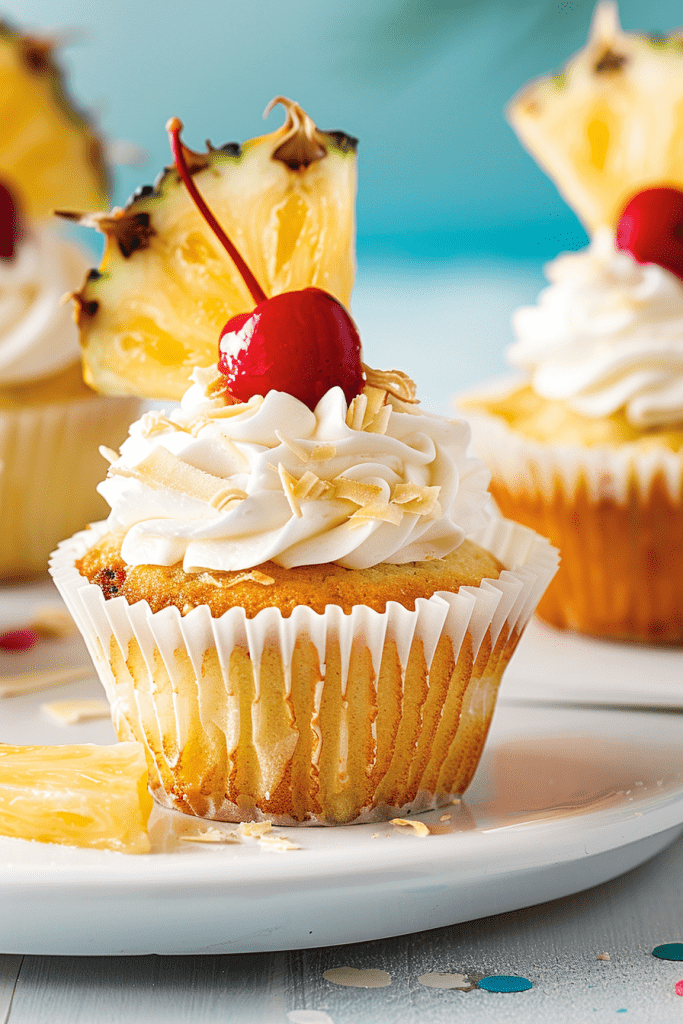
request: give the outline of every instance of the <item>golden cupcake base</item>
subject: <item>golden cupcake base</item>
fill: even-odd
[[[266,608],[250,619],[239,606],[214,619],[205,604],[182,615],[174,605],[153,613],[145,600],[129,605],[123,596],[105,600],[101,589],[80,575],[74,563],[107,532],[104,523],[63,543],[52,558],[51,573],[84,636],[110,700],[115,728],[120,740],[139,740],[146,749],[151,792],[160,803],[196,816],[230,821],[266,819],[278,824],[343,824],[379,820],[443,805],[465,790],[475,771],[491,721],[502,673],[540,596],[557,567],[557,552],[543,539],[519,525],[496,520],[477,541],[508,566],[498,578],[417,599],[412,610],[390,600],[382,613],[359,604],[347,615],[338,605],[328,605],[322,615],[301,605],[285,619],[277,608]]]
[[[462,404],[472,425],[474,451],[487,463],[492,473],[491,491],[503,515],[515,519],[548,537],[560,550],[561,562],[559,571],[538,605],[538,614],[553,625],[604,638],[666,644],[683,644],[683,454],[681,429],[636,434],[618,417],[594,421],[571,412],[558,402],[544,402],[525,388],[464,397]]]
[[[50,553],[61,539],[100,517],[108,507],[94,489],[106,474],[106,464],[99,452],[100,443],[117,447],[126,437],[129,424],[141,412],[138,399],[110,399],[90,393],[85,397],[59,399],[22,405],[0,402],[0,579],[21,578],[46,571]]]
[[[495,477],[490,487],[503,515],[512,517],[549,537],[561,550],[560,569],[537,607],[539,616],[553,625],[604,638],[676,645],[683,644],[683,506],[673,499],[663,474],[653,478],[645,497],[635,479],[631,481],[624,499],[592,498],[584,478],[570,494],[558,479],[550,497],[542,492],[514,493]]]

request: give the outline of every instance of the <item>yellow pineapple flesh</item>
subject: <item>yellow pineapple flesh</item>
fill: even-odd
[[[615,226],[626,203],[638,191],[657,184],[683,188],[683,34],[680,30],[664,38],[624,32],[620,25],[616,2],[602,0],[596,8],[588,42],[556,75],[540,78],[524,87],[510,103],[507,116],[521,140],[592,234],[600,225]]]
[[[0,835],[37,841],[137,854],[150,852],[147,825],[153,802],[147,788],[147,770],[142,744],[125,742],[116,745],[26,746],[0,745]]]
[[[109,183],[100,142],[84,116],[76,110],[65,91],[64,76],[53,58],[53,42],[21,34],[0,21],[0,177],[16,192],[26,213],[33,218],[48,217],[59,206],[91,211],[101,210],[107,201]]]
[[[86,382],[102,393],[178,400],[186,390],[192,369],[217,362],[219,336],[230,316],[253,309],[254,302],[239,272],[195,207],[174,168],[168,168],[153,186],[140,190],[124,209],[83,220],[106,234],[106,246],[100,271],[93,271],[76,298]],[[243,143],[197,153],[184,149],[196,186],[268,295],[313,286],[326,290],[348,307],[355,274],[355,240],[356,140],[339,132],[321,132],[298,104],[279,96],[286,110],[286,121],[279,130]]]

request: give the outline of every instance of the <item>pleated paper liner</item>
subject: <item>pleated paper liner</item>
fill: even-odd
[[[467,407],[467,416],[472,426],[474,450],[492,470],[491,491],[502,513],[549,537],[561,552],[561,567],[538,606],[538,614],[553,625],[605,638],[671,644],[683,644],[683,456],[664,446],[642,450],[631,444],[616,448],[541,443],[512,430],[502,418]]]
[[[126,438],[130,421],[140,414],[141,404],[137,399],[113,399],[94,395],[90,398],[32,405],[17,409],[0,409],[0,577],[20,577],[46,571],[50,553],[60,540],[106,513],[106,505],[94,488],[106,475],[106,464],[98,450],[101,442],[116,447]]]
[[[120,740],[137,739],[146,746],[151,792],[160,803],[198,816],[230,821],[268,819],[278,824],[335,824],[378,820],[444,805],[465,790],[477,766],[491,720],[501,676],[527,622],[557,568],[557,551],[544,539],[520,525],[496,519],[475,540],[509,566],[498,579],[417,600],[413,611],[391,601],[383,614],[359,605],[347,616],[335,605],[320,614],[300,605],[288,619],[270,607],[249,620],[241,607],[215,619],[203,605],[182,616],[174,606],[153,614],[145,601],[129,606],[123,597],[105,601],[101,590],[79,575],[73,563],[107,531],[103,523],[62,543],[52,559],[51,574],[85,638],[112,706],[113,722]]]

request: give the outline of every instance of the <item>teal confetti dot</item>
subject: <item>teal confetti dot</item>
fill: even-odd
[[[656,957],[660,959],[672,961],[683,961],[683,943],[677,942],[658,945],[652,950],[652,954]]]
[[[482,978],[478,983],[479,988],[490,992],[501,993],[509,993],[526,991],[532,988],[532,982],[526,978],[519,976],[494,975]]]

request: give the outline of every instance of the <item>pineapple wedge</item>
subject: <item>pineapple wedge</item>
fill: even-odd
[[[219,334],[230,316],[253,309],[254,303],[239,273],[193,205],[174,167],[163,172],[155,186],[141,189],[124,208],[81,220],[106,234],[106,246],[100,271],[92,271],[76,299],[86,382],[101,393],[178,400],[186,390],[192,369],[217,362]],[[355,238],[356,140],[340,132],[322,132],[295,102],[278,96],[287,113],[282,128],[238,146],[233,144],[199,154],[185,149],[187,160],[200,192],[268,295],[311,286],[321,287],[348,307],[355,274]]]
[[[627,201],[639,190],[652,185],[683,187],[683,33],[679,31],[663,38],[623,32],[620,25],[617,6],[612,0],[602,0],[596,8],[587,45],[566,64],[559,74],[532,81],[511,101],[507,117],[524,145],[548,174],[591,233],[603,224],[614,228]]]
[[[0,21],[0,179],[6,179],[19,194],[22,206],[30,218],[50,217],[56,207],[69,207],[92,211],[101,209],[107,202],[109,183],[100,142],[84,117],[74,107],[65,92],[63,74],[53,59],[53,43],[18,33]]]
[[[153,802],[147,788],[147,769],[142,745],[134,742],[124,742],[110,746],[22,746],[0,745],[0,835],[43,842],[117,851],[131,854],[146,853],[150,850],[147,825]]]

